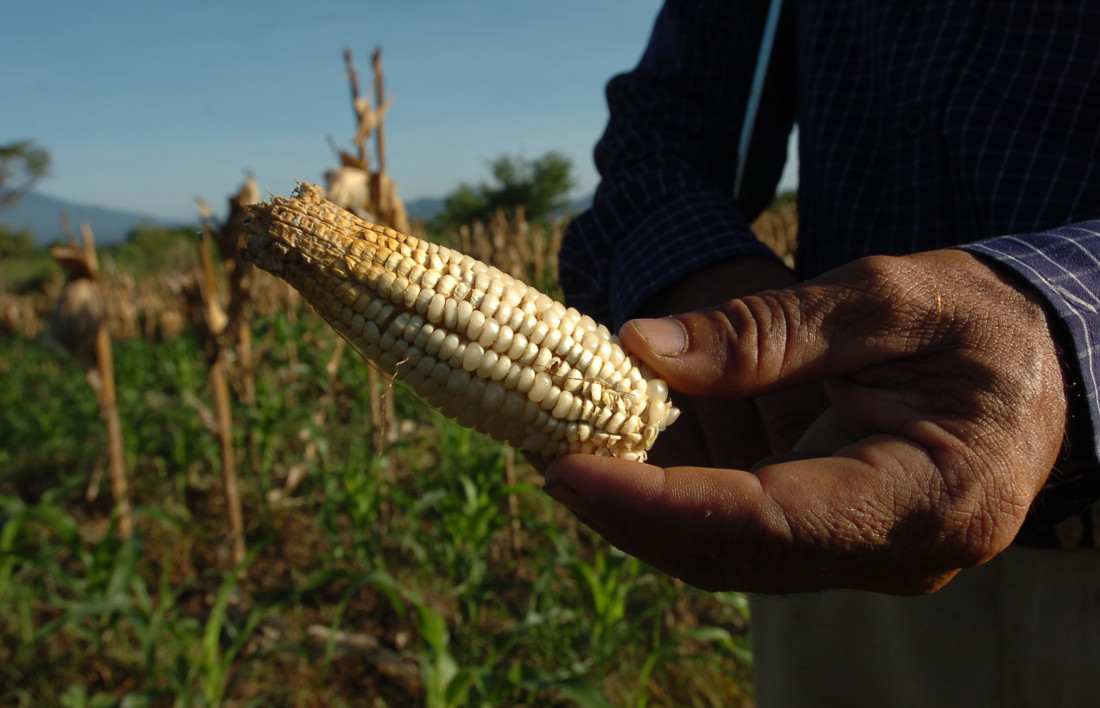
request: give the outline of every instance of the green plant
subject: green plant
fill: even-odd
[[[216,445],[204,424],[203,405],[208,407],[203,353],[195,337],[118,341],[115,358],[128,461],[134,471],[135,536],[124,544],[112,534],[110,506],[87,491],[105,458],[94,396],[65,355],[37,341],[0,336],[0,704],[21,706],[264,705],[386,703],[448,705],[730,705],[747,704],[751,689],[744,600],[737,594],[709,594],[689,589],[608,547],[539,491],[538,473],[519,462],[508,485],[506,448],[433,413],[399,385],[394,386],[396,441],[377,448],[370,421],[366,366],[349,357],[329,376],[334,340],[324,324],[303,309],[284,308],[255,322],[257,402],[234,402],[250,556],[243,575],[226,562]],[[409,670],[401,683],[389,679],[340,633],[362,637]],[[304,473],[296,487],[283,486],[291,468]]]
[[[500,209],[509,214],[522,207],[530,221],[541,222],[565,206],[565,197],[576,185],[570,160],[558,152],[549,152],[533,160],[518,156],[502,155],[488,162],[493,184],[484,183],[474,186],[463,183],[445,200],[444,212],[437,218],[438,226],[451,228],[471,224],[476,221],[486,222]]]

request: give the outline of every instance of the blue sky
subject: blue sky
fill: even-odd
[[[387,92],[395,98],[386,123],[388,168],[406,200],[448,194],[462,181],[474,183],[487,179],[486,161],[502,154],[536,157],[555,149],[571,157],[580,182],[576,196],[591,190],[597,182],[590,152],[607,119],[602,87],[613,74],[630,68],[641,55],[660,0],[557,0],[550,2],[487,0],[398,0],[367,2],[336,0],[241,2],[138,0],[68,3],[38,0],[4,0],[0,35],[0,143],[29,138],[52,153],[53,169],[39,191],[79,202],[132,210],[168,219],[193,221],[197,196],[220,208],[250,169],[270,192],[286,194],[296,179],[316,181],[336,162],[326,138],[348,149],[355,128],[341,53],[351,48],[366,92],[372,48],[381,45]]]

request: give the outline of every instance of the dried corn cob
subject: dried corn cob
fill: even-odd
[[[667,383],[639,370],[605,327],[495,268],[453,250],[368,223],[323,198],[320,187],[301,183],[293,197],[247,207],[250,219],[241,244],[241,257],[284,279],[302,293],[320,315],[364,356],[389,374],[394,374],[444,413],[496,439],[548,457],[579,451],[643,461],[658,432],[674,421],[680,411],[669,403]]]

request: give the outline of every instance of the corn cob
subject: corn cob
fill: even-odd
[[[287,281],[303,295],[313,308],[366,359],[400,380],[447,415],[494,438],[549,458],[576,451],[642,461],[659,433],[680,414],[668,399],[668,384],[637,367],[606,327],[493,267],[451,249],[369,223],[323,198],[320,187],[302,183],[290,199],[274,197],[271,202],[248,206],[249,219],[240,247],[243,258]]]

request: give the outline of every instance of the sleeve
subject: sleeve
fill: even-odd
[[[560,281],[569,304],[616,328],[653,295],[705,266],[738,257],[775,257],[752,234],[747,223],[771,200],[785,163],[787,141],[794,119],[792,16],[783,15],[750,149],[742,200],[735,205],[732,195],[738,143],[768,5],[767,1],[704,0],[688,1],[668,0],[660,13],[647,48],[637,68],[610,81],[606,93],[611,118],[594,154],[601,179],[592,207],[572,221],[564,237],[560,258]]]
[[[1055,317],[1056,337],[1062,351],[1070,404],[1068,432],[1062,458],[1052,474],[1037,505],[1032,510],[1031,528],[1041,529],[1068,516],[1086,511],[1100,496],[1100,476],[1096,472],[1100,451],[1100,291],[1100,220],[1089,220],[1038,233],[995,237],[969,245],[965,249],[988,258],[1015,272],[1042,295]],[[1096,523],[1094,506],[1092,535],[1100,541],[1100,528]]]

